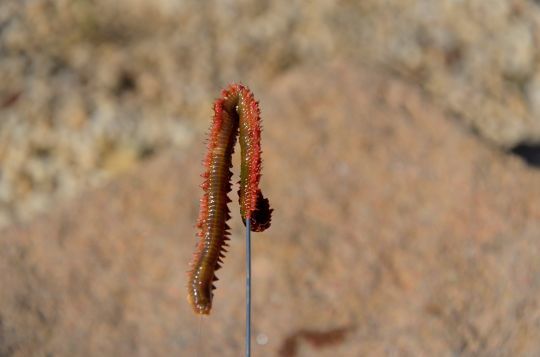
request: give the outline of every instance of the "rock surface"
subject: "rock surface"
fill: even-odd
[[[262,183],[275,211],[272,228],[253,237],[254,356],[359,356],[388,355],[411,356],[534,356],[540,353],[540,174],[518,160],[486,145],[430,104],[416,89],[398,81],[340,64],[323,69],[299,69],[277,80],[271,87],[257,92],[264,118],[263,148],[264,168]],[[72,203],[54,210],[29,225],[10,228],[0,236],[0,355],[15,356],[211,356],[241,356],[243,345],[243,243],[237,208],[233,208],[231,247],[219,276],[212,315],[201,320],[195,316],[186,302],[185,273],[194,246],[203,140],[186,151],[162,154],[103,188],[85,193]]]
[[[23,222],[86,189],[98,186],[162,150],[173,148],[184,150],[206,127],[206,121],[200,120],[218,91],[230,81],[244,81],[257,93],[266,88],[281,74],[300,65],[322,65],[336,58],[345,58],[362,66],[381,67],[421,87],[443,108],[496,145],[507,148],[523,142],[540,143],[540,70],[538,63],[540,44],[540,4],[531,0],[439,0],[338,1],[313,0],[308,7],[300,0],[268,1],[126,0],[31,0],[1,0],[0,8],[0,228],[15,222]]]
[[[344,6],[338,9],[340,29],[337,48],[342,48],[353,58],[361,59],[365,62],[383,64],[423,87],[442,106],[477,131],[481,136],[502,147],[510,147],[524,141],[540,141],[540,127],[537,76],[540,70],[537,62],[540,24],[540,5],[537,1],[521,0],[465,1],[443,0],[439,1],[421,0],[391,0],[387,1],[345,1]],[[356,18],[356,26],[348,25]]]

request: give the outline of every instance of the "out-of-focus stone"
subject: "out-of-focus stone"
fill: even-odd
[[[527,84],[526,91],[529,105],[533,113],[540,119],[540,72],[533,77],[530,80]]]
[[[485,138],[500,147],[510,147],[522,141],[540,141],[540,126],[534,112],[529,109],[523,87],[538,70],[534,62],[538,55],[538,31],[540,23],[540,5],[527,0],[466,1],[392,0],[383,2],[369,2],[346,1],[336,11],[336,25],[341,31],[335,36],[339,44],[335,46],[348,54],[349,58],[359,59],[362,63],[371,62],[388,67],[425,88],[441,106],[456,114]],[[356,20],[355,25],[349,23]]]
[[[540,142],[540,126],[535,81],[540,69],[535,62],[540,55],[540,5],[529,0],[439,0],[338,1],[313,0],[308,7],[303,1],[224,1],[124,0],[120,1],[36,0],[32,1],[4,0],[0,2],[0,79],[0,161],[5,175],[0,176],[0,187],[9,193],[9,200],[0,201],[0,210],[19,221],[18,212],[30,210],[28,200],[18,194],[18,183],[12,180],[30,170],[27,165],[38,156],[32,144],[40,134],[45,135],[54,158],[54,169],[34,179],[28,195],[37,194],[52,206],[63,202],[65,192],[82,191],[114,175],[103,164],[100,142],[106,141],[113,147],[135,147],[134,165],[165,148],[183,148],[188,145],[191,133],[205,130],[206,122],[193,118],[208,118],[211,102],[223,86],[232,81],[245,82],[256,92],[272,83],[277,76],[299,65],[322,65],[336,58],[346,58],[360,66],[381,67],[422,87],[443,108],[497,146],[508,148],[522,142]],[[42,125],[48,130],[35,130]],[[24,217],[34,216],[26,211]]]
[[[502,40],[500,44],[500,55],[502,62],[502,70],[504,75],[517,80],[529,77],[532,71],[532,67],[534,58],[534,45],[530,25],[521,23],[511,26],[502,36]]]
[[[485,145],[426,101],[415,88],[373,73],[363,73],[341,64],[327,68],[307,68],[290,73],[271,86],[257,91],[264,117],[262,185],[275,210],[271,229],[253,236],[253,334],[261,344],[253,344],[254,356],[466,355],[483,356],[540,355],[540,185],[540,173],[527,167],[521,161]],[[0,235],[0,337],[0,354],[15,355],[93,356],[242,355],[244,316],[243,234],[237,207],[233,208],[231,248],[220,271],[212,314],[200,320],[186,303],[185,273],[196,241],[194,223],[197,217],[201,164],[204,148],[202,140],[185,151],[166,153],[101,189],[92,191],[26,226],[14,227]]]
[[[138,154],[135,148],[126,146],[116,148],[106,153],[103,159],[103,168],[107,173],[112,175],[120,173],[128,170],[133,168],[137,162]]]

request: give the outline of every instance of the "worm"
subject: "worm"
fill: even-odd
[[[230,217],[228,194],[231,190],[232,166],[232,156],[238,135],[241,150],[240,187],[238,191],[241,216],[244,224],[249,218],[252,232],[262,232],[270,226],[272,210],[267,199],[262,195],[259,185],[261,174],[261,123],[259,106],[250,90],[241,84],[231,84],[221,92],[221,97],[214,102],[214,115],[207,143],[207,153],[203,162],[205,170],[202,175],[203,183],[200,185],[203,191],[197,223],[199,240],[188,271],[188,300],[195,312],[199,314],[209,314],[212,306],[213,291],[215,287],[214,282],[218,280],[215,273],[221,266],[228,244],[230,229],[226,222]]]

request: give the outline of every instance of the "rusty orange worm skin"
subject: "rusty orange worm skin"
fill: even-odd
[[[239,199],[241,216],[244,223],[250,219],[251,231],[262,232],[270,226],[272,210],[258,187],[261,175],[261,137],[260,112],[258,104],[250,90],[241,84],[232,84],[222,91],[221,97],[214,102],[214,115],[207,143],[207,153],[203,163],[205,169],[201,186],[204,192],[200,205],[200,209],[197,224],[199,241],[188,271],[188,300],[197,314],[209,314],[211,310],[214,286],[214,282],[218,280],[215,273],[222,265],[230,229],[226,222],[230,217],[228,206],[230,201],[228,194],[231,190],[231,178],[232,156],[238,134],[241,150],[241,161]]]

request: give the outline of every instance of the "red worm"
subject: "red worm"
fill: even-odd
[[[260,112],[258,104],[250,90],[241,84],[232,84],[222,91],[221,96],[214,104],[214,115],[207,144],[207,152],[204,162],[205,172],[201,175],[204,180],[201,187],[205,193],[200,202],[200,210],[197,224],[199,241],[191,262],[188,277],[188,300],[197,314],[210,314],[214,287],[213,282],[218,280],[215,274],[222,264],[229,233],[229,227],[226,222],[230,217],[228,206],[229,201],[228,194],[231,190],[231,178],[232,156],[236,139],[238,134],[241,148],[241,174],[239,194],[240,211],[244,224],[249,218],[253,232],[259,232],[264,230],[270,226],[272,210],[258,187],[261,175]]]

